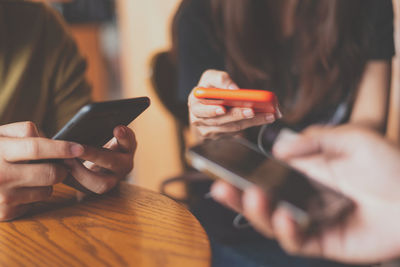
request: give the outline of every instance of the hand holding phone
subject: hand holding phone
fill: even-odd
[[[81,144],[96,147],[101,147],[113,138],[113,129],[119,125],[124,125],[126,126],[139,116],[144,111],[150,106],[150,99],[146,97],[141,97],[139,98],[135,98],[118,100],[102,102],[92,103],[81,108],[78,112],[59,132],[54,135],[52,139],[59,140],[72,141]]]
[[[245,213],[246,217],[258,231],[268,237],[273,237],[292,255],[299,255],[309,257],[319,257],[356,264],[368,265],[400,257],[400,235],[398,229],[400,222],[400,197],[398,190],[400,183],[398,175],[399,171],[400,153],[398,147],[389,142],[377,133],[369,129],[347,124],[339,127],[317,126],[311,127],[299,135],[279,135],[279,140],[274,146],[274,155],[292,163],[297,168],[327,186],[350,197],[354,203],[355,209],[346,219],[324,229],[312,236],[305,236],[293,219],[291,213],[284,209],[278,209],[272,213],[269,207],[269,202],[264,193],[255,187],[248,190],[241,196],[231,185],[220,182],[213,186],[213,195],[217,200],[230,199],[229,203],[222,202]],[[233,201],[241,199],[240,205]]]
[[[253,92],[249,94],[237,93],[246,91],[240,91],[237,85],[231,79],[228,73],[215,70],[206,70],[203,74],[196,88],[194,88],[188,98],[189,116],[191,128],[193,129],[199,139],[213,138],[222,134],[235,133],[239,132],[248,128],[271,123],[282,116],[277,105],[276,98],[272,93],[259,91]],[[209,94],[211,88],[228,88],[231,90],[225,90],[217,89],[218,93],[221,92],[230,96],[223,97],[213,94]],[[243,99],[250,100],[242,102]]]
[[[133,161],[133,157],[136,147],[136,141],[132,130],[126,126],[142,113],[150,104],[150,100],[146,97],[136,98],[88,104],[82,108],[52,139],[71,141],[85,145],[85,151],[80,159],[86,161],[82,163],[80,160],[67,160],[63,162],[70,167],[70,171],[73,177],[68,178],[63,182],[85,193],[89,190],[96,193],[103,193],[113,187],[118,181],[126,176],[132,168]]]
[[[191,165],[197,169],[208,174],[212,177],[222,179],[240,189],[245,190],[254,186],[258,186],[268,195],[273,207],[283,206],[290,211],[293,218],[305,234],[312,234],[318,231],[322,228],[336,223],[344,218],[353,208],[352,201],[343,195],[316,182],[282,162],[272,157],[271,155],[267,156],[261,153],[256,146],[241,138],[233,137],[226,137],[216,140],[209,140],[188,150],[186,156]]]

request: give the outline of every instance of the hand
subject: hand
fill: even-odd
[[[192,91],[188,99],[189,113],[189,117],[191,126],[198,134],[200,138],[211,138],[224,133],[236,133],[247,128],[274,122],[275,120],[275,114],[269,113],[255,113],[253,109],[249,108],[241,108],[235,107],[228,110],[223,106],[217,105],[210,105],[206,104],[194,96]],[[231,79],[227,73],[225,72],[213,70],[209,70],[204,72],[199,82],[198,87],[205,87],[238,90],[239,88]]]
[[[66,160],[65,163],[70,167],[69,172],[82,186],[95,193],[99,194],[103,194],[111,189],[133,169],[133,159],[136,148],[136,141],[135,136],[132,130],[125,126],[119,126],[114,129],[114,138],[109,141],[103,148],[85,147],[85,153],[79,158],[87,161],[82,163],[78,160]]]
[[[311,128],[298,138],[287,143],[283,137],[274,147],[274,154],[288,162],[311,177],[351,197],[356,205],[356,210],[345,222],[324,230],[318,235],[306,238],[302,236],[290,214],[286,209],[279,209],[272,212],[269,206],[268,197],[258,188],[251,188],[241,195],[236,189],[229,185],[221,183],[215,184],[212,191],[216,199],[244,214],[258,231],[269,237],[275,237],[289,253],[315,257],[322,257],[343,262],[360,263],[372,263],[388,260],[400,256],[400,235],[397,228],[400,223],[400,197],[398,190],[400,183],[399,172],[400,152],[390,144],[386,142],[378,135],[363,129],[347,126],[336,128]]]
[[[45,200],[49,198],[52,192],[52,186],[62,181],[67,175],[67,170],[62,164],[48,163],[29,163],[33,161],[48,159],[74,158],[82,155],[84,149],[81,145],[70,142],[52,140],[45,138],[41,138],[35,125],[31,122],[21,122],[0,126],[0,221],[5,221],[10,220],[22,215],[30,208],[33,203]]]

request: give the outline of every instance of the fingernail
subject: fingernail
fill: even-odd
[[[252,118],[254,117],[254,113],[253,110],[249,109],[247,109],[243,111],[243,115],[247,118]]]
[[[75,143],[74,143],[70,146],[70,150],[73,156],[77,157],[83,154],[84,152],[84,147],[82,145]]]
[[[126,134],[126,130],[123,126],[119,126],[121,127],[118,127],[116,135],[119,137],[124,137]]]
[[[220,108],[216,109],[216,114],[219,115],[224,115],[225,113],[224,109],[223,108]]]
[[[265,117],[266,122],[271,123],[275,121],[275,116],[272,114],[267,114]]]

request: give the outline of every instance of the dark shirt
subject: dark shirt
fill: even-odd
[[[203,72],[208,69],[226,70],[225,61],[222,48],[217,45],[215,33],[213,29],[212,21],[209,8],[209,0],[186,0],[185,5],[181,10],[178,16],[178,78],[179,100],[187,103],[187,98],[194,86],[196,86]],[[393,12],[391,0],[365,0],[365,4],[369,5],[367,25],[364,25],[368,31],[368,48],[367,55],[369,60],[390,60],[394,54],[393,25]]]
[[[90,87],[85,79],[86,62],[79,53],[76,43],[58,13],[46,5],[29,1],[1,0],[0,7],[0,125],[20,121],[33,121],[47,136],[51,136],[63,126],[81,107],[90,102]]]

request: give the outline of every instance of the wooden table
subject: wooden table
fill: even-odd
[[[87,196],[81,199],[75,191],[63,185],[56,187],[53,199],[48,202],[37,204],[29,216],[10,222],[0,223],[0,266],[178,266],[210,266],[210,251],[208,239],[204,231],[196,219],[181,205],[162,195],[130,185],[122,183],[117,189],[103,196]]]

